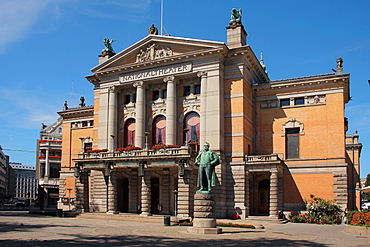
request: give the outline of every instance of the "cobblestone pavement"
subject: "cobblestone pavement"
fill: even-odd
[[[26,211],[0,211],[0,246],[165,246],[281,246],[369,246],[370,237],[356,236],[344,232],[344,226],[296,224],[291,223],[283,224],[271,224],[265,229],[223,228],[223,233],[216,235],[203,235],[191,234],[186,231],[188,227],[176,226],[166,226],[156,223],[137,222],[107,219],[71,218],[62,218],[40,215],[31,215]],[[245,223],[254,224],[249,221]]]

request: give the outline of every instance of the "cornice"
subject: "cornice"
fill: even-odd
[[[67,110],[58,112],[58,113],[63,119],[73,117],[81,117],[89,115],[93,115],[94,111],[94,107],[92,104],[91,106],[79,107],[74,108],[70,108]]]
[[[328,85],[334,85],[336,86],[341,85],[344,89],[345,101],[348,102],[349,98],[349,74],[339,74],[341,75],[333,74],[325,74],[321,75],[317,75],[304,77],[292,78],[280,80],[271,81],[271,83],[261,84],[256,84],[252,86],[257,94],[260,92],[266,93],[270,92],[281,93],[284,91],[289,90],[293,88],[300,89],[308,89],[314,87]]]
[[[160,58],[148,61],[127,64],[108,69],[97,72],[91,75],[84,77],[89,81],[95,85],[99,84],[102,78],[108,76],[110,77],[114,76],[118,76],[123,73],[128,73],[136,71],[136,70],[149,69],[153,67],[164,66],[164,65],[173,64],[177,62],[185,62],[191,60],[189,59],[201,58],[212,55],[213,56],[217,55],[224,57],[227,53],[226,47],[220,47],[222,48],[217,48],[201,50],[186,53],[167,57]]]

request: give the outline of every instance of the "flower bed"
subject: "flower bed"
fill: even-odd
[[[179,148],[179,146],[177,145],[171,145],[159,144],[161,145],[156,145],[151,147],[152,150],[164,149],[169,148]]]
[[[370,226],[370,212],[354,212],[350,215],[347,216],[351,216],[347,218],[349,223],[353,225],[357,225]]]
[[[141,148],[140,147],[130,146],[128,147],[122,148],[118,148],[115,150],[121,152],[128,151],[137,150],[141,150]]]
[[[88,153],[93,153],[106,152],[109,150],[107,149],[94,149],[96,150],[91,150],[85,151]]]
[[[61,156],[48,156],[49,158],[60,159],[61,159]],[[40,159],[41,158],[46,158],[46,156],[39,156],[38,158]]]
[[[63,141],[53,140],[38,140],[38,143],[47,142],[61,143]]]
[[[322,224],[340,224],[342,219],[341,214],[341,210],[340,206],[335,203],[335,202],[316,197],[311,194],[311,200],[307,202],[307,213],[296,212],[290,211],[289,220],[294,223],[301,223]]]

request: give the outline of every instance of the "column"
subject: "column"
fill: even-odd
[[[150,210],[151,212],[151,186],[150,175],[150,171],[146,170],[144,170],[144,176],[142,177],[141,196],[141,215],[144,216],[149,216],[151,215]]]
[[[200,142],[202,146],[207,140],[206,139],[206,125],[207,127],[206,118],[206,112],[207,106],[206,102],[207,96],[207,72],[198,72],[197,76],[201,78],[201,96],[200,123]]]
[[[45,167],[44,182],[47,183],[48,181],[48,179],[50,175],[50,169],[49,154],[49,149],[46,149],[45,163]],[[50,143],[49,144],[50,146]]]
[[[108,191],[107,189],[108,195],[107,194],[108,204],[107,202],[108,209],[107,213],[109,214],[113,214],[117,212],[117,187],[116,172],[112,171],[111,171],[110,175],[108,178]]]
[[[176,130],[177,116],[176,95],[176,84],[175,77],[173,76],[166,76],[163,81],[167,83],[167,91],[166,112],[166,143],[167,145],[171,145],[176,144],[176,137],[177,135]]]
[[[114,151],[114,139],[116,135],[116,127],[115,129],[116,123],[116,108],[117,110],[116,101],[116,92],[115,87],[110,87],[109,89],[109,93],[108,114],[107,133],[107,147],[110,151]]]
[[[278,211],[278,175],[276,171],[272,171],[270,175],[270,201],[269,210],[269,214],[271,217],[275,217],[277,215]]]
[[[80,172],[80,177],[76,177],[75,180],[75,185],[76,209],[79,211],[84,212],[89,211],[89,207],[88,188],[88,172]]]
[[[245,176],[245,215],[247,218],[250,214],[250,190],[249,183],[250,185],[249,176],[249,171],[246,171]]]
[[[185,175],[181,177],[182,176],[178,176],[178,183],[177,212],[179,217],[182,218],[186,218],[190,217],[192,211],[194,206],[194,182],[191,170],[186,170],[185,168]]]
[[[145,88],[143,84],[143,81],[138,81],[133,84],[134,88],[135,86],[137,91],[136,94],[137,95],[136,102],[136,122],[135,145],[139,147],[144,148],[144,142],[145,122]]]

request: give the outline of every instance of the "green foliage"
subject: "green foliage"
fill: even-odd
[[[320,198],[311,195],[311,199],[306,203],[308,212],[303,214],[300,212],[291,212],[289,216],[289,221],[296,223],[304,223],[327,224],[341,224],[341,207],[333,202]]]
[[[347,224],[350,224],[352,220],[353,214],[359,212],[357,211],[349,211],[346,216],[347,222],[346,220]]]
[[[368,174],[366,178],[365,184],[365,188],[367,186],[370,186],[370,174]],[[369,192],[367,193],[363,193],[363,198],[368,201],[370,201],[370,194]]]

